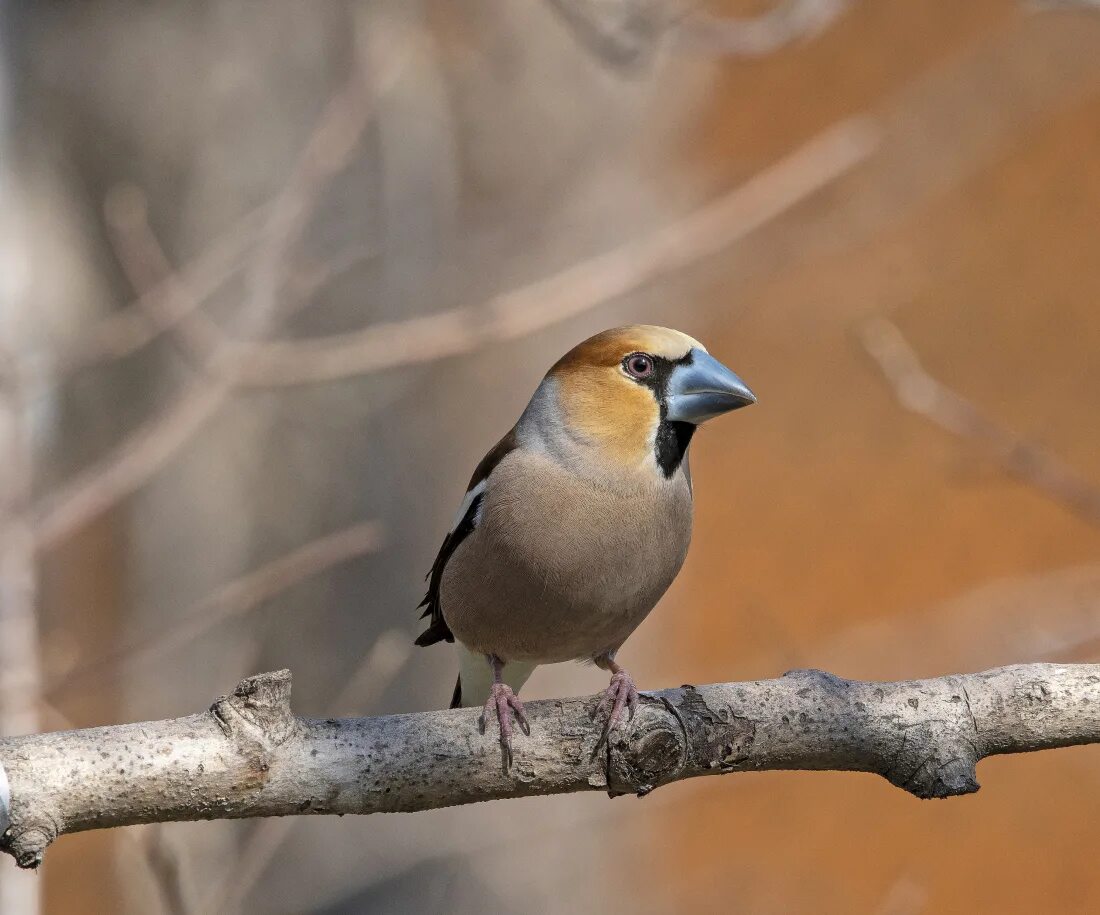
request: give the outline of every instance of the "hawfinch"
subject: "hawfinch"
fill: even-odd
[[[607,714],[604,740],[627,708],[632,715],[639,696],[631,676],[616,662],[617,652],[670,586],[685,560],[692,528],[692,486],[686,453],[696,428],[703,421],[756,402],[747,385],[688,335],[658,326],[634,325],[607,330],[577,345],[549,370],[516,424],[477,465],[451,528],[427,577],[430,584],[422,605],[430,626],[415,640],[418,646],[457,641],[460,672],[450,707],[484,705],[479,727],[484,731],[491,710],[497,715],[505,768],[510,764],[513,714],[526,734],[531,731],[517,693],[537,665],[572,660],[590,661],[611,674],[610,684],[594,714]]]

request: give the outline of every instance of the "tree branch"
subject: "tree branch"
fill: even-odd
[[[476,730],[477,709],[465,709],[345,720],[296,718],[291,712],[288,670],[247,678],[206,713],[178,719],[0,739],[0,785],[10,784],[10,803],[0,791],[0,822],[11,822],[0,843],[24,867],[37,867],[47,846],[60,835],[91,829],[154,822],[289,815],[408,812],[494,799],[596,790],[644,795],[662,784],[702,775],[761,770],[838,770],[876,773],[919,798],[945,797],[977,791],[976,763],[986,756],[1100,742],[1100,665],[1033,664],[1000,668],[982,673],[887,683],[849,681],[815,670],[792,671],[780,679],[685,687],[644,695],[636,718],[597,753],[601,727],[590,719],[596,697],[529,702],[532,736],[517,741],[514,768],[503,773],[497,740]]]

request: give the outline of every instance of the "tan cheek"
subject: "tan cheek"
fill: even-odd
[[[615,459],[628,464],[634,464],[643,461],[651,449],[651,441],[659,410],[650,390],[619,376],[617,370],[602,370],[600,374],[590,373],[576,373],[563,384],[563,408],[568,422],[584,437],[604,445]]]

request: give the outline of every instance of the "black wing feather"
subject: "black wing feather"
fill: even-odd
[[[415,645],[423,647],[442,641],[453,642],[454,637],[445,620],[442,611],[440,589],[444,569],[448,560],[460,544],[474,529],[476,515],[484,496],[479,494],[471,503],[466,513],[456,528],[447,535],[429,573],[426,577],[429,583],[428,590],[423,600],[418,606],[425,608],[420,618],[431,617],[429,626],[415,641]]]
[[[483,499],[483,494],[479,494],[472,502],[464,516],[444,540],[430,571],[426,577],[429,583],[428,590],[418,608],[425,608],[420,618],[430,618],[429,627],[414,641],[417,646],[428,646],[441,641],[454,642],[454,636],[443,617],[440,589],[443,573],[447,562],[461,543],[475,527],[477,515]],[[517,447],[517,439],[514,429],[507,433],[477,466],[467,488],[468,493],[485,480],[505,456]]]

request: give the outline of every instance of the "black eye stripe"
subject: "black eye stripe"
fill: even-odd
[[[645,353],[631,353],[624,357],[621,364],[624,371],[635,383],[650,388],[660,410],[660,418],[655,443],[655,458],[663,474],[669,478],[680,468],[695,427],[686,423],[671,422],[666,418],[667,408],[666,399],[669,380],[673,372],[678,366],[692,364],[694,353],[690,351],[682,357],[674,360]],[[629,360],[640,355],[652,359],[652,370],[646,375],[640,377],[629,370]]]
[[[652,389],[654,396],[663,408],[669,379],[676,366],[691,364],[694,354],[690,351],[681,358],[673,360],[665,357],[638,351],[625,355],[620,363],[623,370],[634,382],[643,385]],[[630,361],[641,356],[650,361],[652,368],[647,374],[641,374],[631,371]]]

